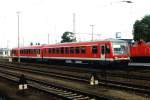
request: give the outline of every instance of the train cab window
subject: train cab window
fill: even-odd
[[[61,47],[61,54],[64,54],[64,49],[65,48]]]
[[[68,54],[69,52],[69,48],[67,47],[65,47],[65,53]]]
[[[111,53],[110,52],[110,46],[109,45],[105,45],[105,49],[107,54]]]
[[[70,47],[70,54],[73,54],[74,52],[74,47]]]
[[[128,54],[128,44],[125,42],[114,42],[113,45],[113,53],[117,55],[120,54]]]
[[[84,54],[86,53],[86,48],[85,47],[81,47],[81,53]]]
[[[98,50],[97,46],[92,46],[92,52],[93,54],[97,54]]]
[[[79,47],[76,47],[75,49],[77,55],[78,53],[79,55],[80,51]]]

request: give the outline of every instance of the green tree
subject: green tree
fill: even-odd
[[[76,38],[73,32],[69,32],[67,31],[65,32],[64,32],[61,38],[62,38],[61,43],[68,42],[75,42],[76,40]]]
[[[142,39],[147,42],[149,42],[150,40],[150,15],[145,15],[147,16],[143,16],[145,17],[140,20],[136,20],[136,21],[133,26],[133,32],[134,40],[137,41],[141,39]]]

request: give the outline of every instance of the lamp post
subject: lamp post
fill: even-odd
[[[19,27],[19,18],[20,12],[18,11],[19,12],[15,12],[17,13],[18,21],[18,61],[20,64],[20,35],[19,30],[20,32]]]
[[[92,29],[92,42],[93,40],[93,31],[94,25],[90,25]]]
[[[76,19],[76,15],[77,14],[73,13],[73,33],[75,33],[75,29]]]
[[[48,34],[48,45],[49,43],[49,32]]]

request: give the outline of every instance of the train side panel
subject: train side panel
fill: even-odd
[[[33,46],[13,49],[12,56],[17,62],[18,58],[20,58],[23,63],[24,61],[29,62],[33,62],[38,63],[36,62],[44,63],[42,62],[50,64],[52,63],[57,64],[57,63],[66,64],[64,63],[71,64],[87,64],[98,65],[98,66],[105,65],[122,64],[128,64],[129,60],[129,56],[127,52],[128,51],[127,46],[125,41],[121,41],[117,40],[110,41],[106,40],[108,41],[101,41],[87,42],[71,43],[57,44],[41,46]],[[18,53],[19,52],[21,53]]]

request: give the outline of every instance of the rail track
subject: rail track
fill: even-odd
[[[44,67],[45,68],[41,68],[41,65],[36,65],[36,69],[35,67],[31,67],[34,65],[26,64],[22,64],[25,66],[20,66],[20,64],[17,68],[16,65],[9,64],[5,64],[5,68],[9,68],[10,69],[23,71],[30,72],[38,74],[47,75],[53,77],[62,78],[72,80],[81,81],[88,85],[89,81],[89,76],[90,76],[93,71],[94,70],[97,74],[99,78],[99,84],[106,86],[112,87],[119,88],[127,90],[130,90],[146,94],[149,94],[150,92],[150,88],[148,83],[148,85],[144,85],[140,83],[141,84],[134,83],[135,81],[144,81],[146,83],[150,81],[150,77],[142,75],[142,78],[139,73],[133,74],[129,72],[126,73],[125,71],[124,74],[121,70],[118,75],[115,71],[115,73],[113,73],[110,71],[105,72],[106,75],[105,76],[103,72],[103,75],[97,73],[101,73],[101,71],[100,71],[93,69],[92,72],[87,70],[88,69],[84,70],[84,69],[81,70],[75,69],[79,71],[80,72],[77,74],[72,75],[76,72],[71,72],[72,74],[68,73],[65,68],[63,71],[62,69],[62,74],[61,74],[55,66],[56,69],[51,71]],[[118,82],[118,78],[123,78],[119,81]],[[22,69],[19,68],[21,67]],[[57,69],[57,71],[55,70]],[[134,82],[133,81],[134,79]]]
[[[45,92],[47,92],[58,96],[64,99],[69,100],[73,100],[71,99],[78,100],[112,100],[112,98],[103,96],[95,95],[96,94],[91,94],[87,92],[79,90],[77,90],[69,88],[55,84],[49,82],[45,80],[43,80],[38,78],[38,79],[29,75],[26,75],[26,77],[30,86],[36,88]],[[5,68],[0,68],[0,76],[11,80],[17,82],[18,82],[20,75],[20,74],[24,74],[20,72],[16,73],[16,71],[8,70],[8,66],[7,65],[7,69],[5,65]],[[17,69],[16,67],[16,70],[19,70],[19,68]],[[27,72],[27,68],[26,70],[23,70]]]

